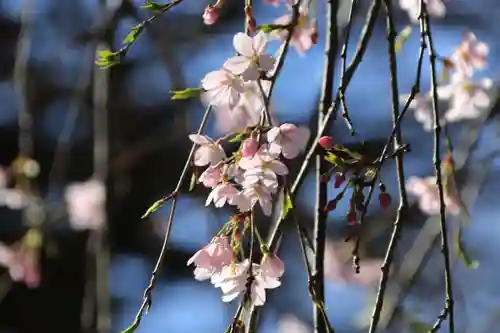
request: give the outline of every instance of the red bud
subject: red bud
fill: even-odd
[[[319,145],[325,149],[331,149],[334,145],[333,138],[329,136],[322,136],[319,140]]]
[[[347,219],[347,224],[351,226],[355,225],[357,222],[357,216],[356,211],[352,210],[348,212]]]
[[[334,183],[334,188],[338,189],[343,184],[346,179],[346,177],[344,173],[337,173],[335,174]]]
[[[387,192],[383,192],[379,194],[379,201],[382,208],[385,209],[389,207],[391,205],[392,199],[390,195],[391,194],[385,193]]]
[[[323,212],[327,213],[336,209],[337,201],[338,200],[334,199],[329,201],[328,202],[324,208]]]

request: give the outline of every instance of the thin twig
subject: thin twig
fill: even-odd
[[[193,143],[187,159],[182,171],[175,189],[172,193],[162,199],[164,202],[171,201],[171,205],[169,217],[167,223],[164,239],[160,253],[152,273],[149,284],[144,293],[142,304],[137,313],[133,323],[130,327],[131,330],[136,329],[139,325],[144,313],[148,311],[152,304],[152,292],[154,288],[161,270],[163,261],[165,256],[174,218],[176,205],[178,200],[181,188],[187,176],[197,145]],[[201,134],[205,127],[211,112],[211,104],[206,109],[198,130],[197,134]]]
[[[445,267],[445,282],[446,296],[445,305],[431,331],[433,333],[438,331],[443,321],[448,317],[449,329],[449,333],[454,333],[454,303],[449,251],[446,221],[446,211],[444,199],[444,194],[441,169],[440,148],[440,143],[441,127],[439,121],[438,99],[437,86],[436,55],[435,53],[427,9],[424,0],[420,0],[421,14],[420,18],[421,29],[425,31],[426,38],[428,46],[428,53],[430,61],[432,106],[434,117],[434,166],[436,177],[436,184],[439,192],[441,237],[442,247],[441,249]]]
[[[397,243],[401,235],[402,225],[402,217],[408,207],[408,203],[405,185],[403,155],[400,154],[395,157],[395,161],[397,173],[400,201],[396,218],[384,261],[381,268],[382,272],[378,290],[377,297],[373,312],[372,319],[368,333],[375,333],[379,321],[382,308],[390,270],[392,264]],[[391,87],[392,109],[393,127],[397,129],[394,138],[394,150],[398,150],[401,144],[402,136],[400,126],[396,126],[396,122],[399,116],[399,92],[397,78],[397,66],[395,48],[396,31],[394,25],[391,0],[384,0],[385,7],[387,13],[386,17],[388,48]]]
[[[314,266],[311,278],[312,288],[314,292],[313,303],[313,311],[314,333],[325,332],[327,327],[321,307],[324,302],[324,259],[326,235],[326,229],[327,215],[324,210],[328,199],[327,183],[322,180],[322,175],[328,171],[328,165],[324,158],[324,151],[318,150],[316,158],[316,201],[313,232],[314,244]],[[325,56],[323,75],[322,89],[318,111],[318,128],[320,127],[328,108],[332,101],[333,87],[338,41],[337,20],[338,0],[327,0],[326,20],[327,24],[326,29]]]

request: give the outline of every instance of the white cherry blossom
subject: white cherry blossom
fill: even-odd
[[[260,183],[244,182],[244,189],[242,193],[250,202],[250,207],[254,207],[257,201],[261,207],[264,214],[268,216],[272,215],[272,194],[275,189],[272,189]]]
[[[238,193],[238,191],[233,184],[229,183],[223,183],[216,186],[211,192],[207,198],[205,205],[207,206],[213,202],[215,206],[219,208],[224,206],[227,203],[232,204],[235,198]]]
[[[298,23],[295,27],[293,31],[292,37],[290,41],[290,46],[294,47],[299,55],[301,56],[305,55],[306,52],[313,47],[314,43],[311,37],[315,32],[315,28],[314,23],[310,18],[307,7],[301,6],[299,13]],[[291,23],[292,18],[292,14],[287,14],[275,20],[274,24],[286,25]],[[285,30],[277,30],[273,33],[282,41],[285,41],[289,32]]]
[[[234,255],[232,248],[227,237],[214,237],[211,242],[197,252],[188,260],[187,264],[188,266],[194,263],[196,267],[194,271],[195,278],[198,280],[205,280],[220,272],[223,268],[231,263]]]
[[[429,177],[421,178],[413,176],[408,179],[406,186],[408,194],[414,197],[418,200],[418,205],[421,211],[429,215],[439,215],[440,205],[439,195],[435,177]],[[445,195],[444,199],[447,211],[454,215],[459,215],[460,211],[460,207],[458,203],[454,202],[452,199]]]
[[[65,199],[70,223],[73,228],[77,230],[83,230],[87,229],[96,230],[102,227],[102,225],[105,219],[105,206],[106,192],[104,184],[96,179],[72,184],[67,187],[65,191]]]
[[[221,182],[222,178],[222,166],[220,162],[219,164],[215,165],[211,165],[200,175],[199,180],[204,186],[210,188],[214,188]]]
[[[418,17],[420,13],[420,0],[399,0],[400,7],[407,12],[411,21],[415,23],[418,22]],[[424,0],[424,4],[425,2],[428,14],[435,17],[444,17],[446,14],[446,8],[442,0]]]
[[[454,65],[456,70],[461,74],[471,78],[476,69],[485,69],[487,62],[487,57],[489,53],[489,48],[486,43],[478,41],[474,33],[468,31],[464,36],[462,42],[455,50],[450,58]]]
[[[247,259],[237,264],[226,266],[219,274],[213,276],[211,281],[215,287],[220,288],[223,293],[222,302],[230,302],[239,296],[245,293],[247,289],[247,283],[249,276],[249,260]],[[252,268],[253,280],[250,289],[250,298],[253,306],[262,306],[266,300],[266,289],[273,289],[278,287],[282,284],[278,279],[267,275],[260,268],[259,264],[252,264]]]
[[[202,79],[202,87],[205,91],[204,95],[205,95],[211,105],[217,107],[226,107],[232,110],[237,106],[241,98],[241,94],[244,92],[243,81],[238,77],[227,70],[223,68],[218,70],[210,72]]]
[[[205,166],[209,164],[215,165],[227,157],[221,145],[210,138],[208,136],[196,134],[190,134],[189,137],[191,141],[199,146],[196,150],[194,156],[194,164],[197,166]]]
[[[267,132],[267,139],[271,146],[271,151],[280,151],[286,159],[292,159],[298,156],[300,152],[304,150],[309,139],[310,133],[309,129],[302,127],[298,127],[292,124],[285,123],[278,127],[273,128]]]
[[[486,78],[474,83],[468,80],[463,76],[459,74],[454,74],[451,78],[450,84],[438,88],[438,93],[440,98],[449,99],[450,106],[443,117],[449,122],[456,122],[465,119],[473,119],[479,117],[491,103],[491,98],[487,91],[492,87],[492,83],[491,79]]]
[[[274,57],[271,55],[265,52],[268,44],[268,35],[261,31],[253,37],[251,37],[244,33],[238,33],[234,36],[233,41],[234,48],[240,55],[232,57],[225,62],[223,67],[237,75],[242,75],[242,78],[246,81],[253,81],[259,79],[261,71],[266,72],[272,69],[274,64]]]

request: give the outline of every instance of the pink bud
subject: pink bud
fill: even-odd
[[[385,209],[389,207],[391,203],[392,200],[390,194],[386,193],[387,192],[383,192],[379,194],[379,201],[382,208]]]
[[[203,15],[204,24],[208,25],[212,25],[216,23],[220,15],[220,9],[212,5],[208,5],[205,9]]]
[[[333,138],[329,136],[324,136],[320,138],[319,141],[320,146],[324,148],[325,149],[330,149],[332,148],[334,144],[333,142]]]
[[[328,202],[324,208],[323,210],[325,214],[336,209],[337,204],[337,200],[335,199],[329,201]]]
[[[270,253],[266,253],[261,264],[261,269],[265,276],[273,278],[279,278],[284,274],[284,270],[285,270],[283,262],[281,261],[279,257],[274,254]]]
[[[348,212],[347,219],[347,224],[351,226],[355,225],[357,222],[357,216],[356,211],[352,210]]]
[[[258,140],[254,137],[252,136],[243,141],[241,152],[241,153],[243,157],[252,157],[258,151],[259,147]]]
[[[344,182],[346,178],[344,173],[337,173],[335,174],[334,183],[334,188],[338,189]]]

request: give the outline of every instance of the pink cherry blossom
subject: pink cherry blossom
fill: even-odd
[[[211,242],[197,252],[188,260],[187,265],[195,264],[196,268],[194,273],[197,280],[205,280],[220,272],[226,266],[232,262],[234,254],[231,246],[227,237],[214,237]]]
[[[452,75],[450,83],[445,86],[438,87],[439,98],[448,99],[450,103],[450,107],[446,112],[444,116],[447,122],[456,122],[465,119],[473,119],[477,118],[483,114],[486,108],[490,106],[492,102],[491,98],[487,92],[493,85],[492,80],[487,78],[483,79],[476,83],[471,82],[464,76],[457,73]]]
[[[209,164],[215,165],[226,158],[226,155],[221,145],[210,138],[208,136],[196,134],[190,134],[189,137],[191,141],[199,146],[196,150],[194,156],[194,164],[197,166],[205,166]]]
[[[415,23],[418,22],[418,17],[420,13],[420,0],[399,0],[400,7],[407,12],[411,21]],[[424,0],[427,10],[428,14],[435,17],[444,17],[446,14],[446,8],[442,0]]]
[[[316,31],[316,29],[313,21],[309,19],[309,16],[307,7],[300,7],[300,15],[298,19],[298,23],[294,29],[292,37],[290,41],[290,45],[295,48],[299,55],[303,56],[308,50],[312,48],[314,44],[311,36],[313,36]],[[284,25],[289,25],[292,19],[292,14],[288,14],[279,18],[274,21],[275,24]],[[283,30],[276,30],[275,35],[283,41],[285,41],[289,31]]]
[[[281,152],[285,158],[292,159],[298,156],[300,152],[304,150],[309,139],[310,133],[309,129],[302,127],[298,127],[292,124],[285,123],[279,126],[273,128],[267,132],[267,139],[271,146],[275,146],[277,150]]]
[[[380,277],[381,271],[382,260],[378,259],[362,259],[360,262],[360,271],[358,275],[352,268],[352,263],[351,259],[354,246],[354,242],[339,242],[327,241],[325,251],[325,277],[334,282],[340,284],[352,284],[369,285],[378,282]]]
[[[86,181],[72,184],[67,187],[65,193],[65,198],[69,219],[72,227],[77,230],[82,230],[89,229],[96,230],[102,227],[105,219],[105,210],[106,190],[104,185],[101,181],[94,179]]]
[[[23,282],[30,288],[36,288],[39,286],[41,277],[40,273],[40,269],[38,261],[38,256],[35,248],[28,247],[24,244],[17,244],[13,246],[8,246],[4,243],[0,243],[0,265],[8,269],[11,279],[16,282]]]
[[[208,5],[205,9],[202,17],[203,17],[204,24],[208,25],[212,25],[216,23],[218,21],[220,14],[220,8],[217,7],[212,5]]]
[[[266,169],[257,167],[258,168],[252,168],[245,171],[244,176],[244,183],[248,185],[249,184],[260,184],[266,187],[270,193],[275,193],[278,187],[278,179],[277,175],[274,171],[270,169]],[[280,164],[282,162],[276,161]]]
[[[223,68],[222,69],[210,72],[202,79],[202,87],[205,91],[204,95],[212,106],[219,107],[226,107],[232,110],[237,106],[241,98],[241,95],[244,91],[242,80],[227,70]]]
[[[215,166],[211,165],[200,175],[199,180],[204,186],[210,188],[214,188],[221,182],[222,178],[222,163],[221,165],[220,163]]]
[[[250,207],[254,207],[257,201],[261,207],[264,214],[268,216],[272,215],[272,198],[271,193],[275,192],[275,188],[270,188],[260,183],[246,182],[243,183],[244,189],[242,193],[244,197],[248,199],[250,203]]]
[[[261,31],[253,37],[251,37],[244,33],[238,33],[234,36],[233,41],[234,48],[240,55],[232,57],[226,61],[223,67],[237,75],[241,75],[245,81],[252,81],[257,80],[260,76],[260,71],[266,72],[272,69],[274,65],[274,57],[267,53],[265,53],[268,43],[268,35]]]
[[[214,275],[211,281],[215,287],[220,288],[223,293],[222,302],[230,302],[239,296],[246,292],[250,264],[248,259],[247,259],[233,266],[226,266],[219,275]],[[254,277],[252,283],[250,291],[250,298],[253,306],[262,306],[266,300],[266,289],[274,289],[280,286],[281,282],[277,279],[267,275],[263,272],[258,264],[252,264],[252,273]]]
[[[259,148],[259,144],[256,137],[255,136],[251,136],[243,141],[242,145],[241,154],[244,157],[252,157],[255,155]]]
[[[284,274],[285,268],[283,263],[277,255],[268,252],[264,254],[261,264],[261,269],[263,273],[267,276],[274,278],[279,278]]]
[[[268,163],[274,163],[279,156],[277,152],[271,151],[269,149],[269,145],[264,144],[259,147],[257,152],[251,157],[242,157],[239,161],[238,166],[244,170],[260,167],[264,167]],[[280,162],[280,165],[285,165]]]
[[[408,179],[406,186],[408,194],[414,197],[418,200],[418,204],[421,211],[429,215],[438,215],[440,211],[440,203],[438,189],[436,185],[436,177],[431,177],[421,178],[413,176]],[[448,212],[454,215],[459,215],[461,206],[445,194],[444,201]]]
[[[233,184],[229,183],[223,183],[216,186],[211,192],[207,198],[205,205],[207,206],[214,202],[215,207],[221,208],[227,203],[231,204],[235,201],[233,201],[238,193],[238,191]]]
[[[451,57],[452,62],[455,66],[455,70],[468,77],[472,77],[475,69],[484,69],[486,65],[489,52],[489,48],[487,44],[478,41],[474,33],[469,32],[464,35],[462,42],[455,50]]]

